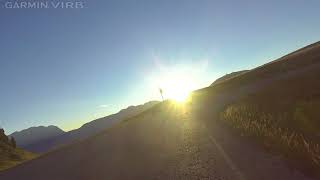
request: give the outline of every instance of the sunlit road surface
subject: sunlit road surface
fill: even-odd
[[[54,152],[0,174],[0,179],[43,180],[70,180],[74,179],[81,180],[132,179],[234,179],[245,180],[250,179],[254,180],[269,179],[308,179],[296,170],[288,168],[286,163],[279,157],[266,153],[259,147],[249,142],[245,138],[234,135],[215,123],[214,119],[190,105],[182,105],[166,104],[132,119],[128,120],[113,128],[92,138]]]

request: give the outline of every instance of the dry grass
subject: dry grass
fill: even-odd
[[[0,142],[0,171],[10,168],[28,160],[35,158],[36,156],[35,154],[25,151],[19,148],[14,148],[2,142]]]
[[[227,107],[224,112],[221,113],[221,119],[229,125],[236,129],[238,129],[242,134],[256,138],[258,142],[262,143],[269,149],[280,153],[286,157],[295,161],[299,162],[300,165],[303,165],[313,172],[319,172],[320,168],[320,146],[317,137],[305,132],[313,132],[314,130],[307,129],[305,130],[301,128],[304,127],[309,128],[310,124],[305,122],[309,120],[306,120],[308,113],[304,112],[307,111],[309,106],[315,108],[309,104],[301,103],[305,105],[296,108],[292,111],[277,113],[262,111],[259,107],[248,104],[237,104]],[[294,118],[290,126],[286,125],[290,120],[289,118]],[[303,124],[308,124],[304,126]]]

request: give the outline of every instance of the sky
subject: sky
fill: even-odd
[[[253,68],[275,59],[304,46],[320,40],[320,1],[316,0],[303,1],[299,0],[270,0],[266,1],[252,0],[231,1],[203,0],[109,0],[103,1],[93,0],[81,1],[84,7],[76,8],[10,8],[8,3],[20,3],[24,0],[0,0],[0,125],[9,133],[33,126],[46,125],[56,125],[65,130],[77,128],[88,121],[114,113],[130,105],[135,105],[156,99],[160,99],[158,89],[170,77],[178,77],[193,83],[187,88],[196,89],[208,86],[218,77],[234,71]],[[65,0],[53,0],[51,2],[64,2]]]

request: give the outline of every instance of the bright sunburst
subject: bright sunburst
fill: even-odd
[[[174,58],[164,59],[159,56],[154,56],[155,67],[152,69],[152,73],[146,75],[150,81],[148,83],[153,90],[156,90],[154,96],[162,99],[158,89],[162,89],[163,99],[170,99],[180,103],[189,100],[190,93],[195,90],[206,85],[205,78],[207,76],[204,76],[206,72],[208,64],[208,59],[184,59]],[[181,62],[177,64],[166,64],[163,62],[171,62]]]
[[[184,102],[188,99],[190,92],[176,92],[175,90],[171,92],[172,95],[170,99],[173,99],[179,102]]]
[[[191,91],[193,90],[194,86],[192,79],[190,79],[186,76],[182,76],[179,74],[170,74],[172,75],[166,77],[161,80],[160,87],[163,91],[163,95],[165,99],[171,99],[179,102],[183,102],[187,100]]]

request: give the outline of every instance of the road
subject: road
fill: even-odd
[[[162,105],[136,117],[128,120],[102,133],[83,141],[58,150],[4,172],[0,173],[0,180],[44,180],[71,180],[75,179],[79,180],[134,179],[209,179],[230,180],[234,179],[245,180],[281,179],[299,180],[308,178],[298,171],[289,167],[281,157],[269,154],[258,146],[250,142],[245,138],[232,133],[222,126],[207,112],[201,112],[192,105],[177,105],[169,103]],[[211,110],[207,107],[207,111]]]

